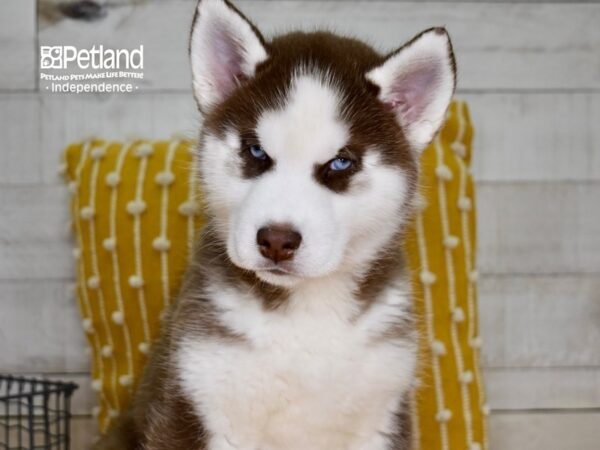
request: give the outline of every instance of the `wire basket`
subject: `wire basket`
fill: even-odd
[[[77,388],[77,384],[11,376],[0,374],[0,450],[68,450],[70,446],[70,400],[73,393]]]

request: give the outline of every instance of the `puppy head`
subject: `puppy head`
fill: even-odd
[[[200,0],[193,27],[190,48],[194,94],[204,118],[200,152],[200,167],[207,206],[234,264],[256,273],[259,278],[276,285],[291,286],[304,280],[343,271],[354,273],[362,269],[396,236],[408,213],[417,178],[417,160],[420,151],[430,142],[442,124],[455,87],[455,66],[448,34],[442,28],[429,29],[386,57],[359,41],[326,33],[293,33],[266,41],[253,24],[225,0]]]

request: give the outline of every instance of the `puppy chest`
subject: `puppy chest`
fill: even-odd
[[[412,355],[400,347],[384,344],[375,345],[355,330],[336,327],[299,329],[289,326],[280,330],[274,329],[271,334],[249,344],[206,342],[188,343],[180,358],[180,367],[186,390],[193,398],[203,416],[216,427],[230,427],[238,433],[245,428],[256,442],[276,442],[289,448],[288,440],[302,442],[311,433],[331,445],[343,445],[328,440],[338,438],[348,439],[348,429],[365,436],[378,427],[394,409],[412,374]]]

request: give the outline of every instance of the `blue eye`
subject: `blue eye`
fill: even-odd
[[[350,159],[342,158],[340,157],[335,159],[330,162],[329,166],[331,170],[336,171],[343,171],[348,169],[352,166],[352,162]]]
[[[264,160],[267,159],[268,155],[260,145],[250,145],[248,149],[251,155],[255,158],[260,160]]]

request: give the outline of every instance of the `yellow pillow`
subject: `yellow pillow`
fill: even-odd
[[[176,294],[195,235],[202,224],[191,141],[138,141],[125,143],[94,140],[69,146],[65,152],[77,246],[73,251],[77,262],[78,298],[83,324],[92,352],[92,386],[98,396],[98,407],[94,410],[102,432],[126,406],[144,365],[152,340],[158,334],[161,313]],[[455,101],[451,107],[446,125],[434,143],[423,153],[420,207],[405,243],[414,276],[415,299],[422,339],[421,344],[419,383],[413,402],[414,448],[426,450],[473,450],[487,448],[485,431],[483,389],[478,365],[480,340],[477,335],[475,249],[475,218],[472,180],[469,171],[472,130],[466,105]]]

